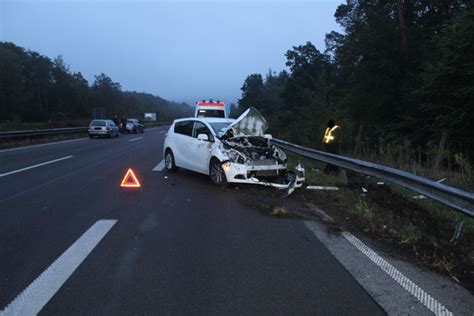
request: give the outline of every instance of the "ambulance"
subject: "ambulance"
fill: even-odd
[[[224,118],[228,118],[228,115],[226,111],[225,104],[224,102],[219,101],[215,101],[211,99],[212,100],[204,100],[197,102],[196,103],[195,113],[194,117],[211,117]]]

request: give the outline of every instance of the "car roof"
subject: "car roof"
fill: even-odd
[[[210,117],[187,117],[189,118],[176,119],[175,122],[179,122],[191,120],[196,121],[198,121],[210,123],[231,123],[235,121],[235,119],[224,118]]]

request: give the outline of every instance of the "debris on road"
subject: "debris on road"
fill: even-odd
[[[361,189],[363,193],[367,193],[368,191],[366,188],[362,187],[361,188]]]
[[[377,182],[377,185],[385,185],[385,183],[383,182]]]
[[[426,196],[422,195],[417,195],[412,197],[415,199],[426,199]]]
[[[323,190],[334,191],[338,191],[339,189],[338,187],[330,186],[319,186],[309,185],[305,188],[311,190]]]

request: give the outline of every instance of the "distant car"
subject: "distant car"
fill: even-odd
[[[301,187],[304,180],[304,169],[300,166],[296,167],[296,172],[287,171],[287,158],[284,152],[270,143],[271,135],[264,134],[268,126],[266,121],[255,108],[250,108],[236,120],[223,118],[189,118],[175,120],[167,132],[164,143],[164,158],[165,166],[168,171],[174,171],[179,167],[209,175],[214,184],[223,185],[230,183],[241,183],[256,184],[290,190]]]
[[[142,124],[136,119],[127,119],[125,130],[128,133],[132,133],[130,132],[138,133],[138,132],[142,133],[144,132],[144,128]]]
[[[96,136],[99,137],[118,137],[119,135],[119,129],[117,125],[111,120],[99,119],[101,120],[92,120],[90,124],[89,125],[88,133],[90,138],[92,138]]]

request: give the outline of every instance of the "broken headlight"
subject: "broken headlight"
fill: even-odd
[[[231,161],[235,162],[238,158],[238,156],[239,156],[237,152],[233,150],[229,150],[228,152],[227,150],[227,155]]]

